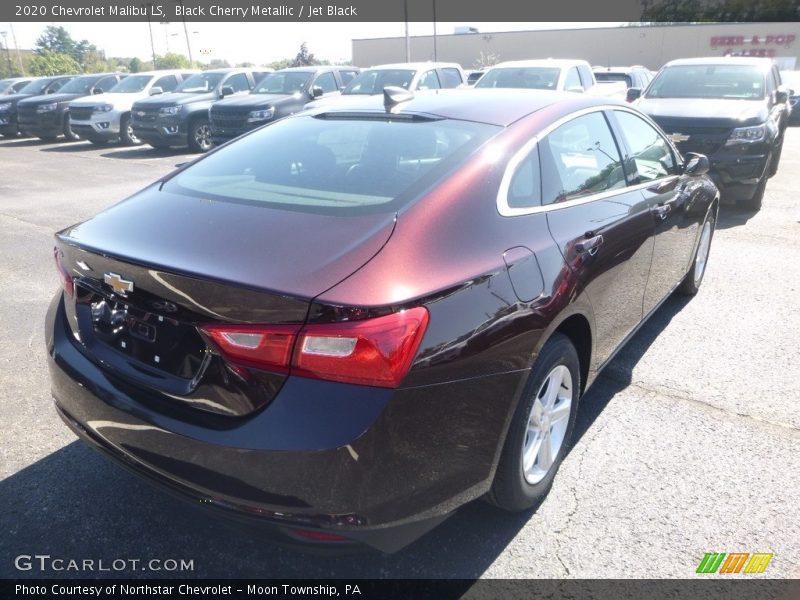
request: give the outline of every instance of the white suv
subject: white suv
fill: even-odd
[[[198,71],[186,69],[182,70],[165,70],[137,73],[129,75],[101,97],[87,96],[72,101],[69,105],[71,128],[75,134],[96,144],[102,144],[119,139],[124,145],[133,145],[141,143],[134,135],[131,124],[131,108],[135,101],[154,95],[174,91],[183,80]]]

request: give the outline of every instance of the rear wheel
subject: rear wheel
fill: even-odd
[[[699,241],[691,268],[678,288],[679,292],[685,295],[693,296],[698,292],[704,276],[706,268],[715,226],[715,216],[710,212],[703,224]]]
[[[138,145],[142,143],[136,136],[133,131],[130,115],[125,115],[121,118],[120,125],[120,139],[123,145]]]
[[[195,152],[206,152],[213,147],[213,143],[211,139],[211,131],[208,119],[204,118],[200,118],[193,121],[190,125],[188,133],[188,144],[190,149]]]
[[[528,509],[539,503],[547,494],[562,460],[569,446],[575,422],[580,392],[580,372],[578,356],[574,346],[566,336],[555,333],[542,349],[532,369],[509,430],[492,487],[487,497],[490,502],[503,509],[514,512]]]

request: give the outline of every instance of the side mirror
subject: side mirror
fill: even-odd
[[[568,88],[567,87],[566,91],[576,93],[584,93],[585,90],[580,86],[572,86]]]
[[[687,153],[686,158],[688,159],[684,164],[684,173],[690,175],[701,175],[707,173],[710,169],[710,163],[708,159],[705,155],[696,153]]]
[[[92,93],[94,95],[96,95],[104,93],[104,90],[101,88],[93,88]]]
[[[156,86],[156,87],[151,88],[149,92],[149,95],[153,96],[154,95],[158,95],[163,94],[163,89],[160,87]]]
[[[227,96],[233,95],[235,92],[232,86],[223,86],[221,90],[221,95],[223,98]]]
[[[632,87],[627,89],[626,96],[626,102],[632,102],[637,99],[641,97],[642,92],[641,88]]]
[[[313,86],[312,90],[311,90],[313,98],[317,98],[321,97],[324,93],[323,89],[319,86]]]
[[[778,104],[784,104],[788,102],[789,94],[786,89],[780,89],[775,92],[775,102]]]

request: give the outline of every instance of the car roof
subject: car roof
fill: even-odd
[[[134,73],[130,73],[131,76],[136,75],[157,76],[174,74],[193,73],[198,73],[203,72],[198,69],[184,68],[186,69],[179,69],[157,70],[146,71]]]
[[[346,65],[323,65],[321,66],[313,66],[291,67],[286,68],[275,71],[276,73],[287,72],[316,72],[328,70],[344,69],[361,70],[357,67]]]
[[[700,66],[729,65],[756,66],[766,70],[772,67],[774,63],[771,59],[767,58],[751,57],[718,57],[707,57],[680,59],[673,60],[665,64],[664,67],[677,66]]]
[[[510,61],[502,62],[492,66],[490,69],[498,68],[531,67],[558,67],[560,68],[573,66],[579,64],[588,64],[587,61],[579,59],[556,59],[549,58],[545,59],[537,59]]]
[[[505,127],[530,114],[554,104],[562,104],[565,113],[585,107],[608,105],[630,106],[626,103],[608,98],[545,90],[509,89],[456,89],[430,90],[417,94],[410,100],[396,104],[391,112],[401,115],[421,115],[486,123]],[[312,115],[343,115],[384,113],[383,96],[379,94],[371,96],[344,96],[334,104],[327,105],[310,111]]]
[[[596,66],[592,67],[594,72],[607,73],[629,73],[636,69],[643,70],[647,70],[644,66],[640,65],[635,65],[631,66],[611,66],[607,67],[603,66]]]
[[[456,68],[461,69],[460,65],[456,63],[440,62],[408,62],[404,63],[396,63],[376,65],[368,67],[366,70],[382,70],[397,69],[418,70],[436,68]]]

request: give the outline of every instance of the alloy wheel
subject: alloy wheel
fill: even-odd
[[[707,261],[710,249],[711,235],[711,221],[707,220],[704,224],[697,252],[694,269],[694,280],[696,284],[699,283],[703,276]]]

